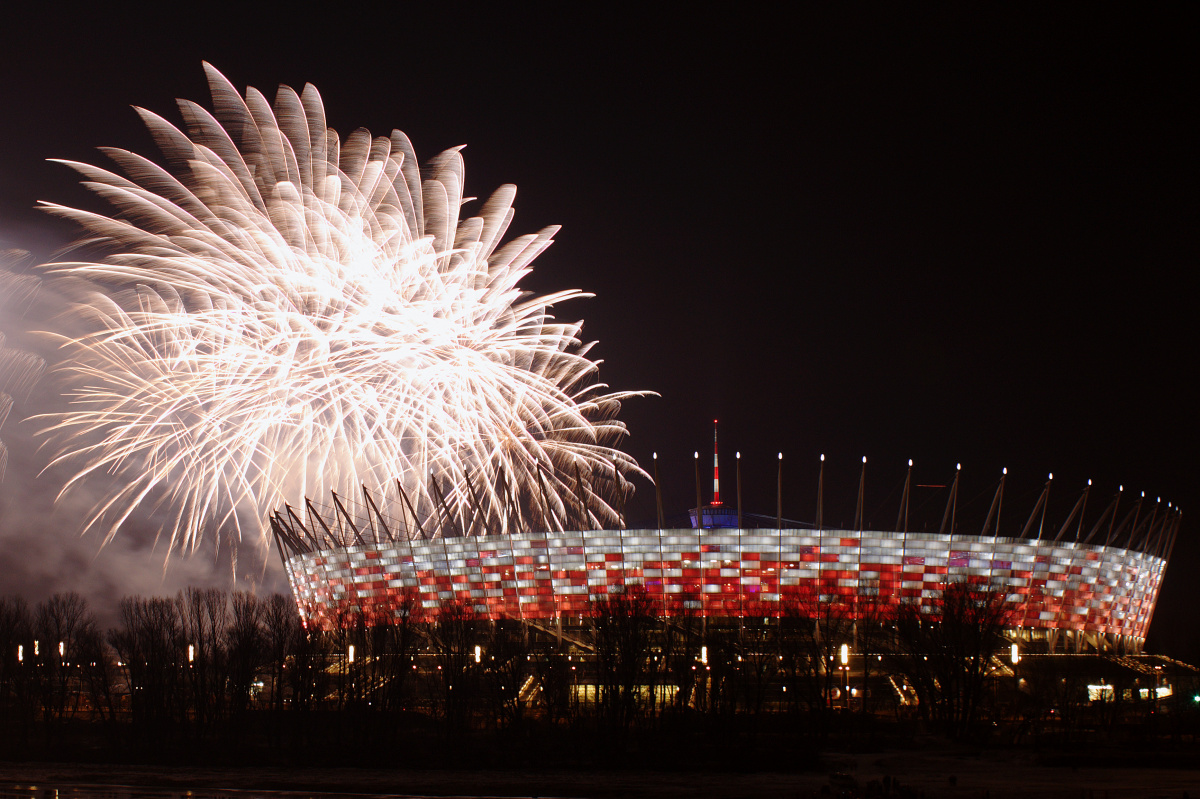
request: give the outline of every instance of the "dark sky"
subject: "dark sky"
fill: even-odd
[[[1193,322],[1196,225],[1195,25],[1163,10],[1055,12],[1032,6],[1006,14],[860,7],[833,16],[735,13],[729,5],[650,11],[634,6],[563,7],[440,5],[434,12],[395,2],[388,11],[297,6],[285,13],[205,12],[119,19],[106,10],[17,20],[0,51],[0,238],[44,255],[72,238],[71,229],[31,209],[41,199],[98,207],[50,157],[97,161],[99,144],[154,152],[130,105],[175,118],[174,97],[208,102],[200,61],[209,60],[239,86],[318,85],[333,128],[407,131],[423,158],[465,142],[469,195],[484,196],[504,181],[519,185],[515,233],[564,225],[525,285],[539,291],[578,287],[598,296],[558,311],[586,321],[610,386],[662,394],[627,404],[628,450],[646,466],[658,450],[668,512],[683,510],[694,498],[692,451],[708,449],[712,418],[721,417],[723,452],[743,451],[747,506],[774,513],[776,452],[785,452],[785,516],[812,520],[818,454],[828,456],[826,519],[851,521],[862,455],[869,457],[867,515],[881,526],[893,523],[905,461],[915,458],[919,482],[944,484],[963,463],[963,496],[986,503],[1002,466],[1011,472],[1011,526],[1022,524],[1049,470],[1056,475],[1050,515],[1064,515],[1089,477],[1096,482],[1095,514],[1119,486],[1196,508],[1196,393],[1185,388],[1197,360]],[[1200,655],[1200,642],[1183,612],[1190,573],[1200,566],[1200,546],[1185,520],[1150,643]],[[652,491],[644,487],[631,515],[653,518]],[[160,579],[161,557],[149,554],[146,568]]]

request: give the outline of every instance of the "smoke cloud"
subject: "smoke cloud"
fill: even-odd
[[[263,549],[261,541],[243,541],[235,554],[216,537],[191,555],[167,557],[171,518],[169,509],[147,502],[121,527],[120,534],[105,542],[102,535],[82,532],[83,523],[94,506],[105,494],[113,477],[99,473],[77,489],[59,497],[69,470],[51,465],[50,453],[35,434],[36,416],[61,410],[68,401],[54,371],[60,338],[81,332],[81,320],[72,317],[73,300],[80,288],[68,282],[51,282],[40,278],[29,254],[8,246],[0,252],[0,462],[7,461],[0,475],[0,595],[20,595],[34,603],[59,592],[74,590],[86,597],[101,620],[111,624],[120,598],[127,595],[171,595],[190,585],[265,592],[289,590],[277,554]],[[0,242],[12,244],[13,236],[0,236]]]

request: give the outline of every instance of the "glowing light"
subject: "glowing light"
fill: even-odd
[[[482,651],[480,645],[475,645],[474,650],[474,659],[475,663],[481,663],[481,658]]]
[[[347,657],[347,662],[351,663],[355,662],[355,646],[352,644],[348,646]]]
[[[195,652],[195,648],[193,644],[188,644],[188,662],[190,663],[194,662]]]
[[[23,645],[18,645],[17,650],[17,656],[18,662],[23,662],[23,652],[24,648]]]
[[[707,666],[708,662],[708,649],[706,645],[701,647],[701,663]]]
[[[848,644],[842,644],[840,650],[840,661],[843,666],[848,665],[849,655],[849,649]]]
[[[89,187],[117,207],[112,217],[48,203],[45,208],[84,227],[91,243],[109,248],[104,260],[50,263],[48,272],[95,286],[76,310],[94,325],[91,332],[63,343],[70,408],[42,420],[59,464],[74,469],[63,493],[78,491],[91,475],[115,475],[83,522],[111,539],[138,506],[164,503],[172,512],[168,551],[195,549],[204,535],[268,541],[270,511],[312,496],[358,496],[363,485],[379,492],[380,510],[407,523],[440,518],[439,507],[470,508],[490,534],[513,532],[507,497],[541,497],[534,522],[553,527],[584,494],[592,523],[616,522],[620,515],[598,491],[577,488],[594,473],[613,484],[609,494],[623,495],[636,462],[611,446],[626,430],[615,417],[629,392],[606,393],[578,323],[552,317],[551,306],[588,295],[572,289],[537,297],[518,287],[558,228],[506,240],[516,188],[502,185],[466,219],[461,147],[438,154],[422,172],[408,138],[399,131],[375,140],[361,128],[342,141],[328,126],[318,90],[280,87],[273,107],[253,88],[243,98],[221,74],[205,64],[215,111],[182,101],[186,133],[148,111],[139,111],[175,172],[123,150],[107,150],[118,172],[70,161]]]
[[[1010,652],[1010,660],[1013,665],[1015,665],[1019,662],[1020,658],[1018,643],[1011,643]]]

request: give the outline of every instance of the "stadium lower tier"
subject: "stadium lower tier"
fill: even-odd
[[[410,541],[344,547],[291,555],[287,561],[290,581],[306,625],[333,628],[346,612],[389,613],[418,599],[421,610],[431,615],[448,600],[464,603],[486,618],[546,619],[587,613],[594,599],[635,584],[663,602],[664,613],[679,608],[709,616],[775,616],[789,608],[836,600],[851,608],[861,596],[883,603],[916,602],[933,611],[947,582],[970,581],[1005,591],[1013,609],[1013,627],[1096,634],[1143,641],[1150,622],[1166,563],[1161,557],[1114,547],[993,537],[881,532],[707,529],[565,532]]]

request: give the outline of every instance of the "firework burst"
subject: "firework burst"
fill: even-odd
[[[562,525],[578,497],[586,520],[598,526],[613,522],[636,464],[613,446],[625,429],[614,417],[627,393],[605,392],[576,323],[555,321],[550,306],[583,295],[578,290],[533,297],[517,286],[558,228],[506,239],[516,188],[502,185],[471,217],[462,219],[464,168],[459,148],[444,151],[420,170],[409,138],[399,131],[377,139],[361,128],[342,140],[328,126],[317,89],[280,87],[273,105],[253,87],[242,97],[218,71],[205,64],[215,110],[181,100],[182,130],[149,111],[138,111],[165,155],[166,168],[126,150],[106,149],[116,171],[68,161],[115,211],[111,216],[46,203],[47,209],[84,227],[103,258],[48,264],[51,275],[85,280],[94,288],[80,306],[92,332],[63,340],[68,410],[49,417],[45,432],[71,474],[66,493],[100,472],[117,477],[85,523],[111,537],[137,507],[153,507],[170,513],[171,549],[192,549],[215,529],[220,541],[251,536],[263,542],[271,510],[330,492],[356,496],[368,485],[382,508],[431,535]]]

